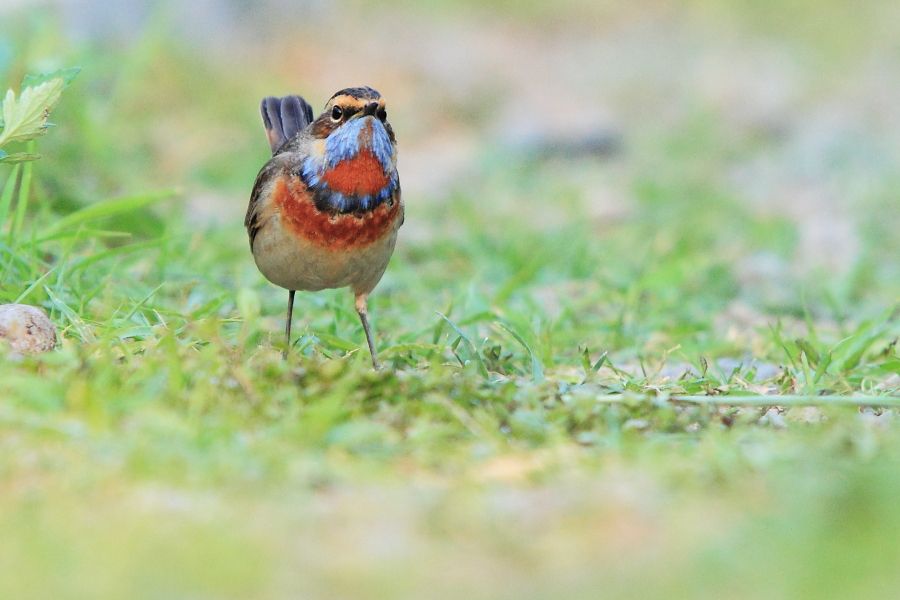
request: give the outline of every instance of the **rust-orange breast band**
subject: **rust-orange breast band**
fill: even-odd
[[[399,189],[391,200],[365,212],[345,213],[328,213],[317,208],[309,189],[299,177],[284,175],[276,180],[272,193],[272,200],[278,208],[286,228],[293,234],[303,239],[334,251],[341,251],[361,248],[378,241],[395,229],[397,220],[401,215],[401,204],[399,200]]]

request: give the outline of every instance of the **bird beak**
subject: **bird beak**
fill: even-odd
[[[369,102],[364,108],[362,112],[363,116],[375,116],[378,108],[378,102]]]

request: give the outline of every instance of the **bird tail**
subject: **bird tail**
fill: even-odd
[[[313,120],[312,107],[300,96],[292,95],[281,98],[273,97],[267,97],[262,100],[260,108],[267,136],[273,155],[280,149],[282,145],[308,126]]]

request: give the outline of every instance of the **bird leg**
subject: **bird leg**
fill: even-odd
[[[367,294],[363,293],[355,295],[355,306],[363,327],[366,337],[374,369],[378,370],[381,368],[377,358],[377,355],[372,334],[368,320],[367,303]]]
[[[291,346],[291,330],[292,314],[295,294],[295,290],[289,290],[289,296],[286,321],[285,329],[286,341],[286,345],[283,351],[283,359],[286,359]]]

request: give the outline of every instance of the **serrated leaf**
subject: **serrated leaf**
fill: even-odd
[[[80,72],[81,67],[73,67],[60,69],[49,73],[41,74],[27,74],[23,79],[21,88],[31,87],[35,87],[50,80],[59,78],[63,80],[64,87],[69,85]]]
[[[65,83],[62,78],[58,77],[32,87],[23,88],[18,99],[12,90],[7,91],[0,113],[5,124],[4,128],[0,134],[0,146],[13,142],[27,141],[43,134],[46,130],[46,124],[51,110],[58,102]]]
[[[80,67],[60,69],[49,73],[41,74],[27,74],[23,79],[21,86],[23,90],[30,87],[32,88],[54,79],[62,79],[64,88],[69,85],[74,78],[80,73]],[[0,113],[0,129],[4,129],[6,121]],[[46,122],[45,126],[49,126],[53,124],[47,123]],[[0,158],[4,155],[0,153]]]
[[[41,159],[41,154],[22,152],[24,153],[18,153],[8,154],[0,150],[0,163],[13,163],[26,162]]]

